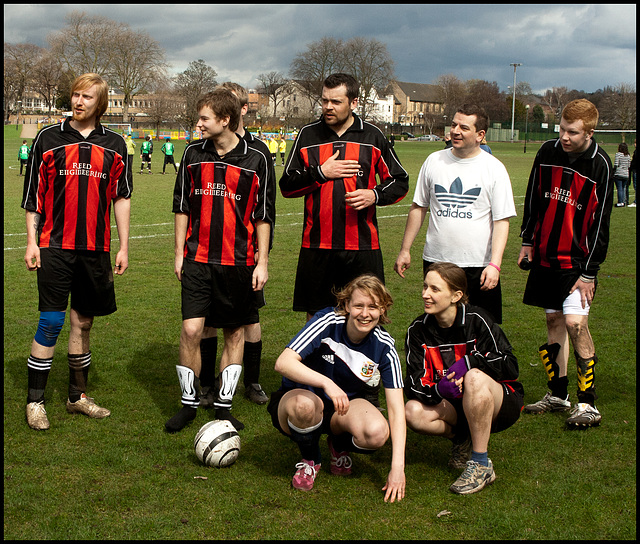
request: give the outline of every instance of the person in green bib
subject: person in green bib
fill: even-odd
[[[140,174],[144,173],[143,172],[144,164],[147,163],[148,173],[151,174],[151,155],[153,151],[153,144],[151,140],[151,136],[147,135],[144,141],[141,146],[141,163]]]
[[[28,158],[29,158],[30,150],[26,140],[23,140],[23,142],[19,149],[18,159],[20,163],[20,171],[19,176],[23,176],[23,168],[26,166]]]
[[[172,164],[174,167],[176,175],[177,173],[177,168],[174,159],[174,148],[175,150],[174,144],[170,141],[170,137],[166,137],[166,143],[160,148],[164,155],[164,161],[162,174],[165,175],[166,164]]]

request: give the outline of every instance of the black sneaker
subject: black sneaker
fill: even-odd
[[[255,383],[247,385],[245,388],[244,396],[252,402],[259,405],[264,405],[270,400],[263,390],[260,384]]]

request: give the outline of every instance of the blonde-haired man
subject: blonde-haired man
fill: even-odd
[[[68,351],[69,373],[69,394],[66,406],[68,413],[81,413],[93,418],[103,418],[111,415],[108,410],[97,405],[86,393],[88,372],[91,364],[90,333],[95,316],[107,315],[116,311],[113,273],[120,276],[128,267],[128,246],[132,176],[126,144],[121,135],[102,126],[100,120],[108,105],[108,83],[98,74],[88,73],[80,76],[73,82],[71,90],[72,117],[60,123],[43,128],[36,137],[26,170],[22,206],[26,211],[27,247],[24,259],[28,271],[37,271],[40,319],[27,363],[28,373],[27,422],[34,430],[47,430],[49,423],[44,406],[44,393],[58,336],[63,326],[70,293],[70,327]],[[112,270],[110,258],[110,214],[112,202],[119,238],[119,250]]]

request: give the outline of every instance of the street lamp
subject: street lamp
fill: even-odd
[[[528,118],[530,106],[528,103],[526,106],[526,113],[525,132],[524,148],[524,152],[526,155],[526,150],[528,134]]]
[[[22,102],[23,101],[19,100],[17,102],[17,108],[16,125],[16,129],[18,132],[19,128],[20,116],[20,111],[22,106]]]
[[[513,144],[514,138],[514,130],[515,110],[515,106],[516,84],[516,70],[518,66],[522,66],[522,63],[510,63],[510,66],[513,66],[514,69],[513,86],[512,113],[511,134],[511,141]]]

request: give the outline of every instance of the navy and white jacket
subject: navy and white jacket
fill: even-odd
[[[287,346],[298,354],[306,366],[332,379],[347,395],[351,399],[357,397],[378,368],[384,388],[403,388],[402,370],[398,354],[394,345],[394,338],[379,325],[359,344],[352,343],[347,336],[346,327],[347,317],[338,315],[334,308],[325,308],[314,315],[290,342]],[[329,400],[323,390],[303,384],[298,384],[287,378],[282,378],[282,388],[286,389],[301,388],[311,390],[320,397]]]

